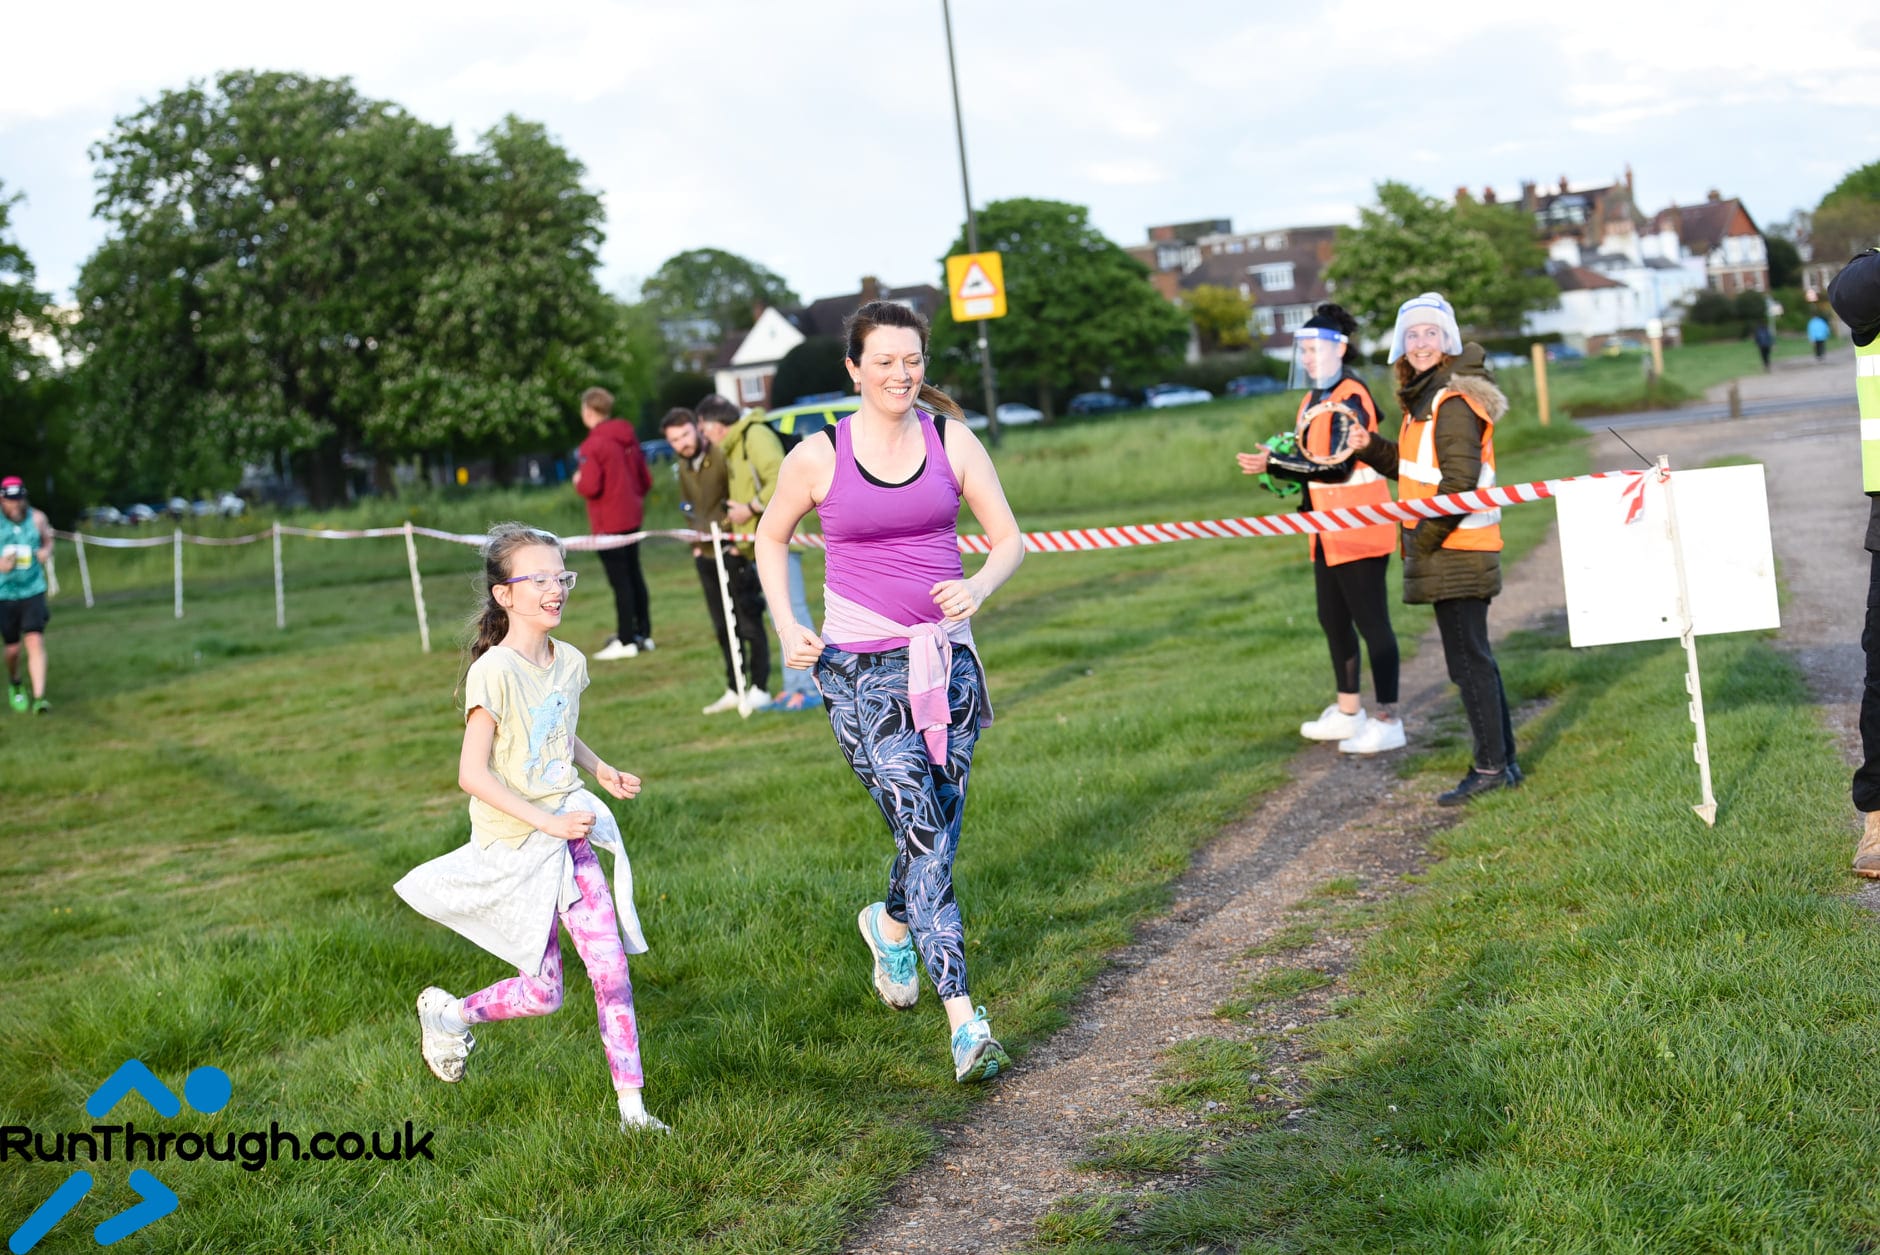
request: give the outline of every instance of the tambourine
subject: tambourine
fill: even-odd
[[[1353,434],[1363,422],[1354,412],[1341,402],[1323,401],[1304,410],[1298,417],[1295,428],[1297,455],[1316,466],[1336,466],[1348,461],[1354,453],[1352,442]],[[1306,435],[1309,427],[1321,417],[1328,417],[1331,424],[1329,450],[1324,456],[1310,453]]]

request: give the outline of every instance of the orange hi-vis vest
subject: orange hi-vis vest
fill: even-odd
[[[1310,535],[1309,554],[1316,555],[1317,545],[1324,543],[1326,565],[1335,566],[1366,558],[1390,555],[1397,546],[1397,526],[1392,523]],[[1312,509],[1321,511],[1390,502],[1389,482],[1371,467],[1353,459],[1351,477],[1343,483],[1311,482],[1310,489]],[[1345,377],[1319,400],[1323,402],[1338,402],[1360,415],[1369,431],[1375,433],[1379,423],[1368,391],[1358,381]],[[1327,416],[1315,420],[1305,432],[1304,443],[1307,454],[1322,457],[1331,453],[1331,422]],[[1301,400],[1299,417],[1306,411],[1310,392]]]
[[[1427,419],[1418,421],[1406,414],[1399,440],[1399,499],[1408,501],[1436,496],[1442,475],[1435,451],[1434,430],[1435,418],[1442,404],[1449,398],[1460,399],[1486,424],[1482,435],[1481,468],[1475,488],[1493,487],[1496,482],[1496,461],[1493,440],[1493,421],[1480,403],[1460,390],[1446,388],[1432,401]],[[1503,546],[1499,525],[1501,511],[1497,508],[1467,514],[1443,541],[1442,547],[1461,550],[1500,551]],[[1413,529],[1418,525],[1409,521],[1404,526]]]

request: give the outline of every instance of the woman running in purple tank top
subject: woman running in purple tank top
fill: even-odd
[[[888,822],[897,847],[884,900],[862,907],[857,923],[872,956],[874,987],[887,1005],[904,1010],[917,1002],[921,966],[946,1007],[957,1081],[987,1080],[1010,1064],[968,989],[963,928],[952,877],[974,744],[992,713],[969,622],[983,604],[1015,571],[1024,555],[1022,539],[987,452],[964,423],[957,403],[924,381],[928,326],[906,306],[880,301],[863,305],[848,321],[846,365],[861,397],[858,411],[789,452],[758,531],[757,563],[788,667],[813,667],[838,745]],[[809,510],[817,509],[827,540],[823,635],[789,614],[786,543]],[[965,500],[992,547],[986,561],[969,580],[964,573],[955,531],[960,501]]]

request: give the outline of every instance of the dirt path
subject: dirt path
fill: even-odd
[[[1301,919],[1290,908],[1335,877],[1356,877],[1365,897],[1387,897],[1425,857],[1426,841],[1452,814],[1435,807],[1427,789],[1396,778],[1396,754],[1363,760],[1324,746],[1301,751],[1291,781],[1205,849],[1179,883],[1171,912],[1149,923],[1079,1001],[1069,1026],[1032,1051],[992,1098],[958,1125],[942,1129],[943,1149],[901,1183],[844,1248],[853,1255],[951,1255],[1012,1250],[1030,1237],[1038,1218],[1056,1201],[1091,1189],[1126,1190],[1115,1178],[1094,1178],[1073,1168],[1103,1133],[1206,1126],[1202,1116],[1146,1102],[1165,1051],[1179,1041],[1205,1037],[1277,1040],[1279,1053],[1262,1078],[1290,1110],[1298,1110],[1303,1090],[1286,1054],[1287,1031],[1320,1013],[1343,982],[1282,1006],[1276,1017],[1224,1022],[1212,1013],[1272,961],[1243,957],[1247,949]],[[1646,456],[1669,455],[1674,468],[1693,469],[1728,455],[1748,455],[1765,463],[1776,549],[1786,594],[1780,642],[1799,660],[1845,753],[1853,757],[1862,659],[1858,642],[1864,606],[1866,502],[1847,469],[1859,463],[1850,362],[1808,363],[1742,382],[1744,400],[1794,400],[1794,411],[1732,421],[1626,425],[1624,435]],[[1490,616],[1495,636],[1563,615],[1559,550],[1552,537],[1511,572]],[[1403,672],[1404,713],[1413,745],[1436,718],[1459,720],[1432,628]],[[1283,959],[1342,976],[1357,943],[1351,933],[1330,932]],[[1599,469],[1638,464],[1617,438],[1601,433],[1592,460]],[[1822,402],[1823,378],[1831,370],[1848,383],[1845,403]],[[1148,1189],[1180,1189],[1187,1180],[1178,1174],[1149,1184]]]

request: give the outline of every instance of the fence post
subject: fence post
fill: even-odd
[[[1546,366],[1546,351],[1541,343],[1537,342],[1532,345],[1531,352],[1540,425],[1544,427],[1550,425],[1550,412]]]
[[[277,629],[285,630],[286,624],[284,594],[284,578],[282,556],[281,526],[278,520],[273,524],[272,539]]]
[[[184,616],[183,597],[183,534],[179,526],[174,532],[173,551],[174,594],[174,617],[180,621]]]
[[[88,609],[94,607],[94,600],[84,545],[84,538],[81,531],[74,535],[85,605]]]
[[[413,523],[408,520],[404,526],[405,540],[411,579],[420,632],[422,652],[429,653],[431,649],[427,616],[415,546]]]

